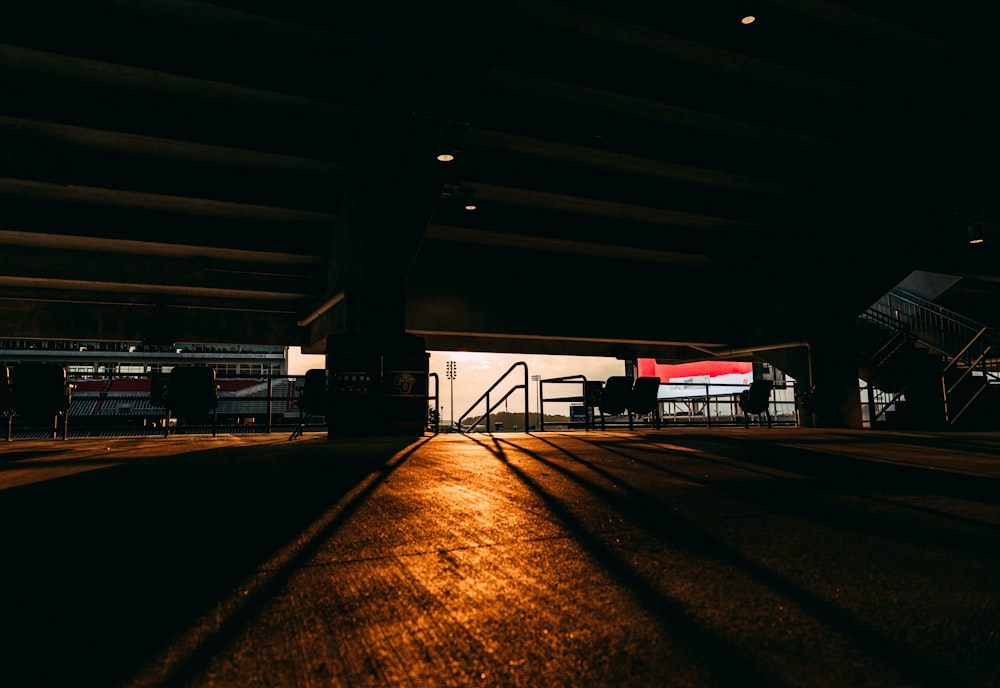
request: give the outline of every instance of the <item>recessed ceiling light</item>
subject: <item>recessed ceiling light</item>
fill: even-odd
[[[471,203],[464,206],[464,209],[468,211],[473,211],[477,209],[476,205]]]
[[[968,240],[969,244],[979,244],[984,242],[984,236],[981,225],[977,222],[974,222],[969,225],[967,232],[968,232]]]
[[[437,160],[444,162],[449,162],[454,160],[454,155],[447,153],[444,153],[437,155]]]
[[[748,25],[754,22],[756,18],[752,15],[746,15],[741,19],[741,23],[745,25]]]

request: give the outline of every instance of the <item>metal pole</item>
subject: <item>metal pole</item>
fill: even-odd
[[[537,374],[531,376],[531,380],[536,382],[537,400],[537,404],[536,409],[538,413],[539,417],[539,422],[537,426],[540,430],[541,426],[541,414],[542,410],[541,401],[540,382],[541,376]]]
[[[711,398],[710,384],[706,384],[705,389],[705,414],[706,426],[710,427],[712,423],[711,422],[711,410],[710,406]]]
[[[451,394],[450,404],[451,408],[450,416],[451,420],[450,428],[454,430],[455,426],[454,415],[454,381],[456,377],[456,365],[455,361],[448,361],[446,365],[447,370],[446,375],[450,382]]]
[[[527,365],[524,365],[524,397],[525,407],[524,432],[528,432],[530,427],[530,390],[528,384],[528,369]]]

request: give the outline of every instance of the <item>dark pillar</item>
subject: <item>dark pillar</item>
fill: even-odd
[[[422,434],[428,427],[429,356],[422,338],[406,332],[406,279],[422,242],[424,232],[442,191],[442,163],[436,161],[441,125],[425,117],[388,115],[359,140],[359,159],[344,190],[344,201],[331,235],[328,289],[345,295],[332,312],[313,326],[324,330],[330,396],[327,422],[330,436]]]
[[[422,338],[405,333],[393,336],[382,334],[343,333],[329,336],[327,340],[326,360],[329,386],[329,413],[327,418],[328,436],[422,435],[428,426],[428,401],[429,357]]]
[[[427,430],[429,418],[429,355],[426,351],[423,338],[409,334],[404,334],[386,341],[382,356],[382,415],[383,432],[387,434],[421,435]]]
[[[381,363],[380,346],[377,338],[367,337],[358,333],[343,333],[328,335],[326,349],[326,362],[328,386],[328,403],[327,424],[329,437],[376,435],[379,426],[380,408]]]
[[[805,415],[811,414],[814,427],[845,428],[863,428],[859,384],[859,372],[853,322],[849,322],[838,328],[831,327],[810,341],[811,368],[813,391]]]

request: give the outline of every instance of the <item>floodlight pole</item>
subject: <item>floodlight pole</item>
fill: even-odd
[[[540,382],[541,376],[537,374],[531,376],[532,380],[536,382],[537,404],[537,411],[539,415],[539,422],[536,427],[541,427],[541,414],[542,410],[541,403]]]
[[[451,423],[450,427],[454,430],[455,425],[454,420],[454,381],[457,374],[455,361],[448,361],[446,365],[446,376],[450,382],[451,396],[450,403],[451,409],[450,413]]]

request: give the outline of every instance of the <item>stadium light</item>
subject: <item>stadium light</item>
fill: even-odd
[[[538,426],[536,427],[540,427],[541,423],[541,402],[540,383],[541,375],[535,374],[531,375],[531,379],[536,382],[537,402],[537,411],[539,415]]]
[[[451,423],[451,427],[453,430],[455,426],[454,417],[454,381],[457,375],[456,366],[455,361],[448,361],[446,365],[446,377],[450,380],[451,396],[450,402],[451,410],[450,415]]]

